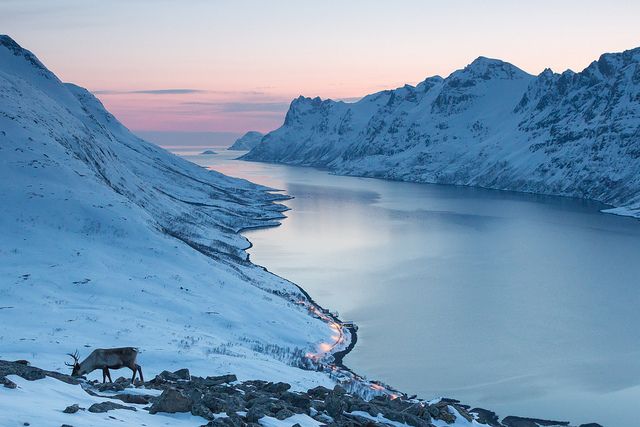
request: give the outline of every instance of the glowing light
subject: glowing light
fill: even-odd
[[[333,347],[331,344],[327,343],[321,343],[319,346],[319,348],[321,351],[326,353],[326,352],[330,351]]]

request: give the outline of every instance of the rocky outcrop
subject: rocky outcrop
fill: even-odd
[[[83,381],[66,375],[40,369],[14,362],[0,361],[0,378],[6,379],[6,375],[18,375],[30,381],[38,380],[48,376],[73,384],[80,384],[87,393],[106,400],[89,406],[87,412],[102,413],[115,409],[136,410],[147,410],[150,414],[165,413],[190,413],[208,420],[206,426],[229,427],[256,426],[265,416],[284,421],[297,414],[304,414],[323,424],[347,427],[402,424],[413,427],[431,427],[435,424],[451,424],[460,421],[495,427],[560,427],[569,426],[568,422],[509,416],[500,421],[494,412],[480,408],[471,408],[454,399],[444,398],[429,402],[411,397],[391,395],[378,395],[367,401],[337,385],[332,389],[319,386],[304,392],[291,391],[291,385],[280,381],[276,383],[258,380],[239,382],[234,375],[200,377],[192,375],[186,368],[174,372],[164,371],[148,382],[134,385],[124,378],[119,378],[113,383],[105,384]],[[162,391],[160,395],[142,394],[137,390],[135,394],[130,392],[135,386]],[[85,410],[76,403],[68,406],[63,412],[69,414]],[[123,403],[150,405],[134,407],[115,402],[120,399]],[[593,422],[580,427],[602,427]]]

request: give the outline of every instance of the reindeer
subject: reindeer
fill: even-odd
[[[121,348],[101,349],[95,349],[87,358],[80,362],[77,350],[74,354],[68,353],[73,359],[75,363],[69,363],[65,362],[65,365],[73,367],[72,376],[83,376],[97,369],[102,369],[103,377],[103,383],[105,383],[107,378],[112,382],[109,369],[118,369],[127,367],[133,371],[133,375],[131,381],[133,383],[138,372],[141,380],[144,382],[143,376],[141,368],[136,362],[138,352],[138,348],[128,347]]]

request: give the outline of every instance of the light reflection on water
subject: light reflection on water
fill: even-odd
[[[358,372],[427,398],[445,395],[507,414],[572,420],[576,423],[596,421],[608,426],[637,426],[640,397],[640,221],[599,213],[600,204],[578,200],[447,186],[427,185],[335,176],[319,170],[230,160],[239,153],[223,152],[215,156],[193,156],[188,159],[227,174],[284,190],[295,199],[285,202],[291,209],[281,227],[245,232],[252,243],[251,260],[304,287],[322,306],[339,311],[342,318],[360,325],[358,345],[344,362]]]

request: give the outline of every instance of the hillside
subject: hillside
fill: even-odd
[[[149,377],[161,369],[187,365],[194,371],[210,374],[234,371],[239,377],[287,381],[298,387],[333,383],[323,374],[297,369],[309,361],[304,354],[317,352],[322,343],[332,342],[333,328],[307,311],[308,299],[296,286],[248,262],[245,250],[250,243],[237,232],[244,228],[278,224],[284,206],[273,203],[282,198],[257,185],[203,169],[133,135],[102,107],[101,103],[85,89],[59,81],[35,56],[6,36],[0,36],[0,268],[0,358],[27,359],[47,369],[65,370],[66,354],[78,349],[82,358],[96,347],[136,346],[141,349],[140,363]],[[348,343],[348,331],[343,343],[332,350],[339,350]]]
[[[300,97],[292,102],[282,127],[264,136],[260,144],[242,159],[328,168],[336,173],[417,182],[464,185],[593,199],[616,206],[611,212],[640,217],[640,119],[640,48],[619,53],[605,54],[578,74],[569,70],[559,75],[548,70],[534,77],[507,62],[481,57],[445,78],[431,77],[415,86],[410,85],[370,95],[355,103]]]
[[[242,137],[238,138],[227,150],[250,150],[260,143],[263,136],[263,134],[259,132],[255,131],[250,131],[245,133]]]

